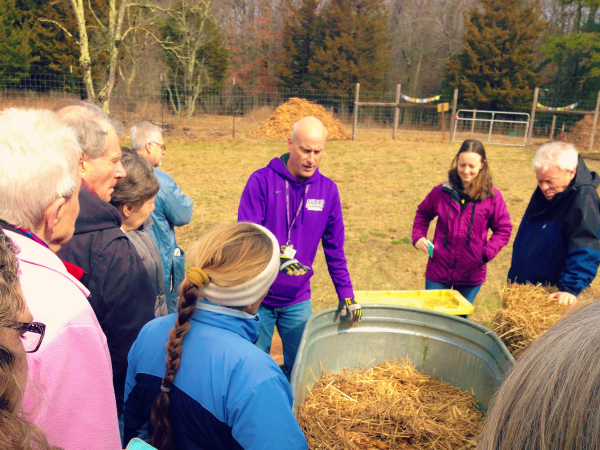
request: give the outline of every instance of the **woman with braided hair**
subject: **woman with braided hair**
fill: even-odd
[[[151,438],[150,443],[159,450],[190,449],[307,449],[308,445],[292,413],[292,394],[288,381],[272,358],[255,346],[260,326],[260,318],[256,312],[278,273],[280,262],[279,244],[272,233],[262,226],[240,222],[220,225],[204,235],[190,252],[192,266],[181,285],[178,313],[153,320],[142,329],[129,354],[129,364],[125,389],[125,442],[147,430]]]

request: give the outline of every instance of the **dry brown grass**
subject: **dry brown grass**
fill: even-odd
[[[321,166],[322,173],[335,181],[339,186],[346,227],[346,254],[355,290],[392,290],[423,289],[427,257],[412,247],[410,239],[416,207],[433,187],[446,179],[449,164],[460,146],[419,141],[425,132],[404,132],[393,142],[386,131],[361,131],[356,141],[329,142]],[[240,195],[250,174],[287,151],[285,142],[260,140],[242,134],[234,140],[225,136],[216,141],[204,137],[195,143],[170,141],[163,167],[195,201],[194,216],[191,224],[178,230],[178,242],[185,250],[207,228],[219,222],[236,220]],[[471,318],[490,327],[493,314],[500,306],[500,290],[504,287],[512,252],[512,243],[522,216],[536,184],[535,178],[528,168],[534,151],[523,148],[488,146],[486,150],[496,185],[502,192],[510,213],[513,229],[510,242],[488,266],[488,277],[476,300],[476,312]],[[335,305],[337,300],[322,253],[318,251],[313,280],[313,307],[315,311]],[[600,169],[600,161],[589,161],[588,165],[592,171]],[[429,238],[433,235],[434,226],[432,222]]]
[[[355,290],[403,290],[424,288],[424,273],[428,257],[412,247],[410,239],[416,207],[433,187],[445,180],[449,165],[460,145],[440,144],[441,132],[399,129],[396,142],[391,140],[392,129],[370,129],[358,128],[356,141],[328,142],[321,166],[322,173],[336,181],[339,187],[346,226],[346,254]],[[165,113],[165,121],[174,123],[178,129],[202,130],[165,134],[168,147],[163,167],[195,202],[194,216],[190,224],[177,230],[179,243],[185,250],[207,228],[219,222],[236,220],[240,195],[250,174],[288,150],[285,142],[251,138],[247,134],[261,123],[262,117],[244,117],[236,119],[236,139],[231,139],[232,117],[200,115],[189,121],[169,116]],[[486,149],[496,184],[503,194],[514,226],[510,242],[488,266],[488,277],[476,300],[476,311],[472,319],[489,326],[495,312],[500,306],[500,291],[504,287],[512,251],[512,243],[522,216],[536,184],[535,177],[528,167],[534,152],[530,149],[487,145]],[[315,264],[316,275],[312,278],[314,311],[336,305],[336,295],[327,271],[323,255],[319,250]],[[19,99],[3,99],[0,109],[11,106],[53,107],[57,99],[51,96],[37,97],[27,100]],[[160,108],[148,104],[139,107],[138,114],[147,120],[153,118],[159,122]],[[585,160],[591,169],[600,172],[600,161]],[[431,224],[429,238],[433,235],[434,223]]]
[[[501,293],[501,307],[496,312],[492,320],[493,330],[501,339],[514,356],[517,357],[535,340],[547,330],[559,321],[571,308],[566,305],[560,305],[556,299],[550,299],[549,295],[557,291],[557,287],[526,284],[519,284],[513,283],[506,286]],[[597,283],[582,292],[578,297],[578,307],[599,297],[600,291]]]
[[[512,283],[506,286],[501,293],[501,301],[502,307],[498,309],[492,320],[494,332],[499,336],[510,351],[516,357],[537,338],[560,319],[569,306],[559,305],[557,300],[548,298],[550,294],[558,290],[554,287],[537,285]]]
[[[473,395],[461,391],[431,376],[427,376],[416,370],[409,359],[397,361],[386,361],[368,370],[344,371],[343,375],[325,372],[323,377],[310,391],[305,403],[300,409],[298,421],[306,436],[310,450],[341,449],[377,449],[381,450],[402,449],[475,449],[475,439],[483,425],[482,413],[478,410]]]
[[[437,133],[402,131],[396,141],[391,141],[391,130],[360,131],[356,141],[328,142],[321,166],[322,173],[337,182],[340,192],[346,227],[346,254],[355,290],[390,290],[423,289],[427,257],[412,247],[410,239],[416,207],[433,187],[446,179],[448,167],[459,146],[427,142],[428,137],[439,137]],[[169,141],[163,167],[195,201],[194,216],[191,224],[178,230],[178,241],[185,250],[207,228],[219,222],[236,220],[240,195],[250,174],[288,150],[283,141],[269,141],[250,138],[240,132],[236,138],[222,137],[217,141],[202,136],[197,143]],[[528,168],[534,151],[515,147],[487,146],[486,150],[496,184],[503,194],[514,226],[510,242],[488,266],[488,277],[476,300],[476,312],[471,318],[490,327],[493,314],[500,306],[500,291],[504,287],[512,253],[512,243],[522,216],[536,184],[535,178]],[[319,250],[315,263],[315,275],[312,280],[314,311],[335,305],[337,300],[322,254]],[[588,161],[591,171],[600,169],[600,161]],[[208,128],[218,125],[211,116],[209,122],[198,125]],[[432,222],[429,238],[433,235],[434,226]]]

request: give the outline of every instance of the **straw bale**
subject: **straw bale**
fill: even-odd
[[[277,140],[287,140],[290,136],[294,123],[306,116],[313,116],[320,120],[327,129],[327,140],[347,140],[352,138],[352,133],[348,131],[342,123],[333,117],[320,105],[298,98],[290,98],[287,102],[278,107],[271,116],[257,128],[250,133],[251,136],[262,138]]]
[[[566,305],[559,305],[557,300],[547,298],[550,294],[557,291],[556,287],[539,285],[508,283],[501,292],[502,307],[498,310],[492,320],[493,332],[497,334],[514,356],[516,357],[531,343],[564,316],[570,307]],[[582,292],[578,297],[578,304],[586,303],[598,297],[600,289],[590,287]]]
[[[475,448],[475,439],[482,427],[483,418],[472,395],[463,392],[433,377],[427,376],[416,370],[408,359],[397,361],[386,361],[368,370],[351,371],[346,369],[343,374],[324,373],[324,377],[312,389],[300,411],[299,423],[305,434],[311,450],[324,449],[376,449],[380,450],[403,449],[466,449]]]

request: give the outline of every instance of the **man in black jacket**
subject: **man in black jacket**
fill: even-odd
[[[543,145],[537,152],[532,163],[532,168],[536,173],[538,187],[534,192],[523,218],[513,245],[512,263],[508,275],[509,281],[520,283],[532,282],[558,286],[558,291],[550,296],[562,304],[574,304],[579,293],[590,285],[597,273],[600,261],[600,244],[599,240],[600,218],[600,200],[597,190],[600,180],[597,174],[588,170],[584,161],[572,145],[560,142],[554,142]]]
[[[112,363],[113,377],[118,413],[122,417],[124,390],[127,367],[127,357],[130,349],[142,327],[153,318],[155,298],[154,290],[142,261],[134,247],[121,229],[121,217],[117,209],[108,203],[116,181],[126,175],[120,160],[121,154],[117,132],[122,132],[123,128],[120,123],[106,115],[99,107],[83,102],[76,102],[58,108],[56,112],[63,120],[74,128],[84,152],[84,158],[79,162],[82,184],[79,196],[80,210],[72,240],[59,251],[58,256],[63,260],[81,267],[85,272],[80,281],[90,290],[89,301],[106,336]]]

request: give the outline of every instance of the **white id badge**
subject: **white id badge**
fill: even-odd
[[[291,246],[287,246],[285,250],[283,254],[284,254],[284,256],[288,257],[291,259],[293,259],[294,258],[297,251]]]

